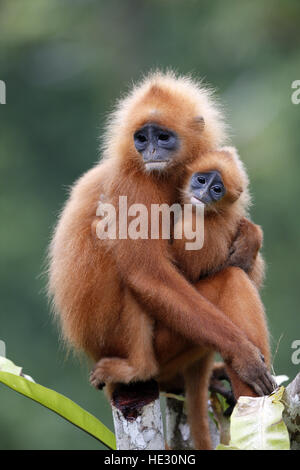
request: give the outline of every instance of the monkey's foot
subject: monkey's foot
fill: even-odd
[[[229,407],[226,411],[230,408],[230,415],[236,403],[236,398],[235,400],[234,394],[232,390],[225,387],[222,381],[218,379],[212,378],[210,382],[209,388],[210,392],[215,393],[217,393],[224,397]]]
[[[242,381],[249,386],[258,396],[262,396],[271,394],[277,387],[277,386],[267,366],[266,367],[264,356],[260,352],[256,347],[256,354],[251,357],[250,354],[246,360],[241,357],[241,356],[234,358],[231,365],[227,369],[229,373],[232,382],[232,376],[230,372],[230,368],[232,367]]]
[[[103,388],[104,384],[111,383],[128,383],[134,379],[137,375],[138,371],[132,366],[131,366],[127,360],[118,358],[105,358],[96,363],[96,364],[90,375],[90,382],[95,388],[99,389]]]

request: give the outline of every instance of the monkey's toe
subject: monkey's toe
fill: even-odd
[[[89,380],[92,386],[99,390],[102,390],[105,385],[105,383],[102,379],[101,381],[101,377],[98,377],[94,370],[90,374]]]

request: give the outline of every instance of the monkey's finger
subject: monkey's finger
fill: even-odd
[[[262,387],[261,388],[261,383],[258,378],[257,381],[252,383],[251,386],[255,392],[256,392],[258,396],[264,396],[265,394]]]
[[[274,387],[273,380],[270,380],[270,376],[269,372],[266,372],[263,377],[257,380],[257,381],[259,385],[262,390],[264,395],[268,395],[274,391]]]
[[[89,382],[90,380],[91,385],[97,389],[101,390],[105,385],[105,383],[98,378],[100,377],[97,377],[96,370],[97,368],[95,367],[91,372],[89,378]]]
[[[104,382],[100,382],[99,380],[95,379],[96,380],[91,380],[90,382],[96,389],[101,390],[104,388],[105,384]]]
[[[95,378],[96,379],[91,379],[90,382],[93,387],[97,389],[102,390],[105,385],[105,383],[101,382]]]
[[[269,394],[273,392],[277,387],[277,385],[271,374],[267,371],[264,378],[266,380],[264,380],[267,390],[267,394]]]
[[[268,383],[266,383],[266,375],[264,378],[259,381],[259,383],[263,391],[264,396],[268,395],[272,392],[270,392],[270,387]]]
[[[268,371],[264,371],[266,372],[260,377],[260,384],[263,390],[265,395],[268,395],[273,392],[274,388],[274,383],[270,373]]]

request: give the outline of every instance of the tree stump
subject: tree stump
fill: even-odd
[[[119,384],[113,394],[111,403],[112,407],[115,432],[118,450],[164,450],[165,448],[162,417],[160,405],[158,384],[154,380],[146,382],[138,382],[127,385]]]

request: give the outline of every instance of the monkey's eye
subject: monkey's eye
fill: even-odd
[[[170,137],[169,134],[165,133],[160,133],[158,137],[159,140],[164,141],[168,141]]]
[[[147,138],[142,134],[138,134],[134,137],[136,138],[138,142],[142,143],[146,142]]]
[[[223,185],[221,184],[214,184],[210,189],[210,193],[213,200],[216,201],[222,199],[225,193],[225,189]]]
[[[148,138],[146,134],[143,132],[139,131],[135,133],[134,138],[134,143],[136,148],[139,152],[144,151],[148,143]]]
[[[220,185],[216,185],[212,187],[212,189],[215,193],[220,194],[222,191],[222,187]]]
[[[198,183],[203,184],[207,183],[206,182],[206,179],[202,176],[198,176],[197,179]]]

